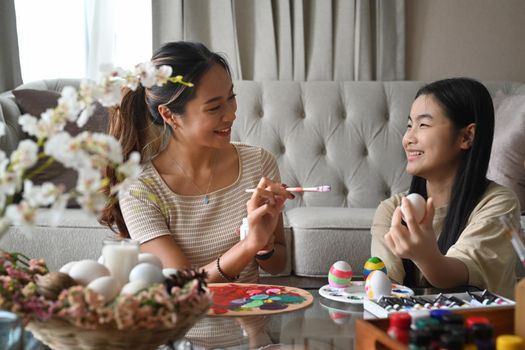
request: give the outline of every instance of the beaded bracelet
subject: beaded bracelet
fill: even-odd
[[[216,261],[216,266],[218,271],[221,276],[221,277],[230,282],[234,282],[239,279],[240,275],[235,275],[237,276],[232,277],[223,272],[220,266],[220,257],[219,255]]]
[[[275,251],[275,248],[271,248],[273,249],[263,254],[256,254],[255,257],[258,260],[266,260],[270,259],[273,255]]]

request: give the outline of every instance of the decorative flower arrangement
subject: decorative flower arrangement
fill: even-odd
[[[54,303],[46,299],[38,294],[34,278],[38,274],[42,275],[47,274],[48,270],[43,260],[29,259],[22,254],[2,252],[0,256],[0,308],[25,316],[25,320],[28,321],[28,314],[43,320],[50,318],[55,308]]]
[[[56,107],[45,111],[39,118],[28,114],[22,115],[19,120],[22,130],[32,137],[21,141],[16,149],[9,157],[0,149],[0,234],[4,232],[10,224],[31,226],[34,221],[37,207],[51,207],[57,219],[71,197],[75,198],[82,208],[89,213],[96,214],[102,210],[107,200],[114,200],[116,196],[126,190],[129,184],[138,177],[140,170],[140,155],[135,152],[124,160],[120,143],[112,136],[100,133],[83,132],[74,137],[63,131],[67,122],[74,122],[80,127],[84,126],[94,111],[96,100],[106,107],[116,106],[120,101],[123,86],[135,91],[139,84],[148,87],[165,84],[169,82],[193,86],[183,80],[181,76],[171,77],[172,71],[171,66],[162,66],[157,69],[150,61],[138,65],[131,71],[107,66],[102,68],[102,76],[98,83],[83,80],[78,91],[71,87],[65,87],[62,91]],[[49,182],[36,186],[31,182],[31,178],[46,169],[53,161],[58,161],[67,167],[72,168],[78,173],[78,180],[75,188],[66,193],[61,186],[56,186]],[[101,189],[107,185],[108,179],[103,177],[103,171],[109,167],[117,174],[118,183],[112,187],[108,197]],[[0,137],[5,134],[5,124],[0,121]],[[38,169],[31,169],[40,160],[44,160]],[[21,196],[21,200],[17,201],[17,195]]]
[[[140,155],[134,152],[124,160],[120,143],[110,135],[85,131],[74,137],[63,131],[67,122],[74,122],[81,128],[93,113],[96,100],[106,107],[114,106],[120,102],[122,87],[134,90],[141,84],[146,87],[168,83],[193,84],[183,81],[182,76],[171,77],[171,67],[163,66],[157,69],[149,62],[137,65],[132,72],[107,66],[99,83],[87,81],[82,82],[78,91],[71,87],[64,87],[57,106],[44,112],[39,118],[26,114],[18,118],[23,130],[31,137],[20,142],[17,148],[9,157],[0,149],[0,237],[12,224],[30,227],[34,222],[38,208],[49,207],[58,219],[70,198],[74,198],[87,213],[97,215],[108,200],[115,200],[140,174]],[[58,272],[49,272],[43,260],[30,259],[21,254],[0,252],[0,308],[15,312],[24,318],[25,322],[60,320],[82,329],[116,330],[141,329],[172,329],[177,326],[186,329],[208,309],[211,301],[205,282],[206,274],[192,270],[180,271],[164,281],[150,286],[133,295],[120,295],[110,301],[87,287],[77,284],[66,274]],[[78,180],[75,188],[67,192],[60,186],[49,183],[34,185],[31,180],[34,175],[45,170],[55,160],[78,172]],[[110,181],[101,174],[110,167],[117,176],[118,183],[110,188],[109,195],[102,190]],[[5,125],[0,122],[0,138],[5,132]],[[35,169],[35,164],[41,160],[42,165]]]
[[[208,309],[211,301],[205,282],[206,273],[193,270],[185,270],[177,272],[161,284],[155,284],[133,295],[121,295],[107,304],[103,296],[82,285],[75,285],[62,289],[56,298],[50,298],[41,291],[41,287],[49,288],[54,282],[60,286],[63,280],[56,278],[61,273],[50,273],[42,259],[29,259],[22,254],[2,252],[0,256],[0,308],[8,310],[22,316],[26,323],[31,320],[46,321],[54,317],[65,320],[78,327],[86,329],[96,329],[100,327],[112,327],[118,329],[169,329],[175,327],[179,317],[183,317],[190,313],[201,314]],[[46,280],[45,276],[52,276],[51,280]]]

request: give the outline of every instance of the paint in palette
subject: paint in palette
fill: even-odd
[[[268,311],[276,311],[288,309],[292,304],[300,304],[305,302],[306,298],[299,293],[294,292],[293,289],[281,286],[269,286],[242,284],[224,284],[209,287],[213,295],[213,303],[211,306],[213,313],[219,315],[233,312]]]

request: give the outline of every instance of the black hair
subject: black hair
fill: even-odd
[[[197,84],[205,73],[215,64],[219,64],[231,75],[230,69],[228,64],[224,58],[218,54],[210,51],[207,47],[200,43],[190,42],[172,42],[166,44],[153,54],[152,61],[157,68],[163,65],[169,65],[172,69],[173,75],[182,75],[185,81],[191,82]],[[153,86],[146,90],[146,102],[153,122],[162,126],[164,122],[158,110],[158,105],[166,105],[172,113],[183,114],[187,103],[195,96],[196,89],[182,84],[174,83],[168,83],[161,86]]]
[[[486,87],[478,81],[468,78],[452,78],[433,82],[422,87],[416,94],[416,99],[422,95],[431,95],[443,110],[452,123],[454,129],[458,131],[472,123],[476,125],[473,142],[471,146],[463,155],[455,176],[444,224],[438,240],[438,245],[442,254],[446,254],[449,249],[457,240],[466,226],[469,216],[485,191],[489,183],[486,177],[490,156],[494,131],[494,109],[491,96]],[[410,187],[409,193],[418,193],[427,199],[426,179],[413,175]],[[410,259],[402,259],[406,274],[404,284],[413,286],[417,284],[415,280],[415,265]]]

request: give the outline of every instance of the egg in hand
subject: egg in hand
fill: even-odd
[[[421,223],[425,215],[426,211],[426,202],[424,198],[420,194],[416,193],[409,193],[405,198],[409,201],[412,208],[412,212],[415,218],[418,223]],[[404,221],[405,214],[406,209],[401,204],[401,210]]]

